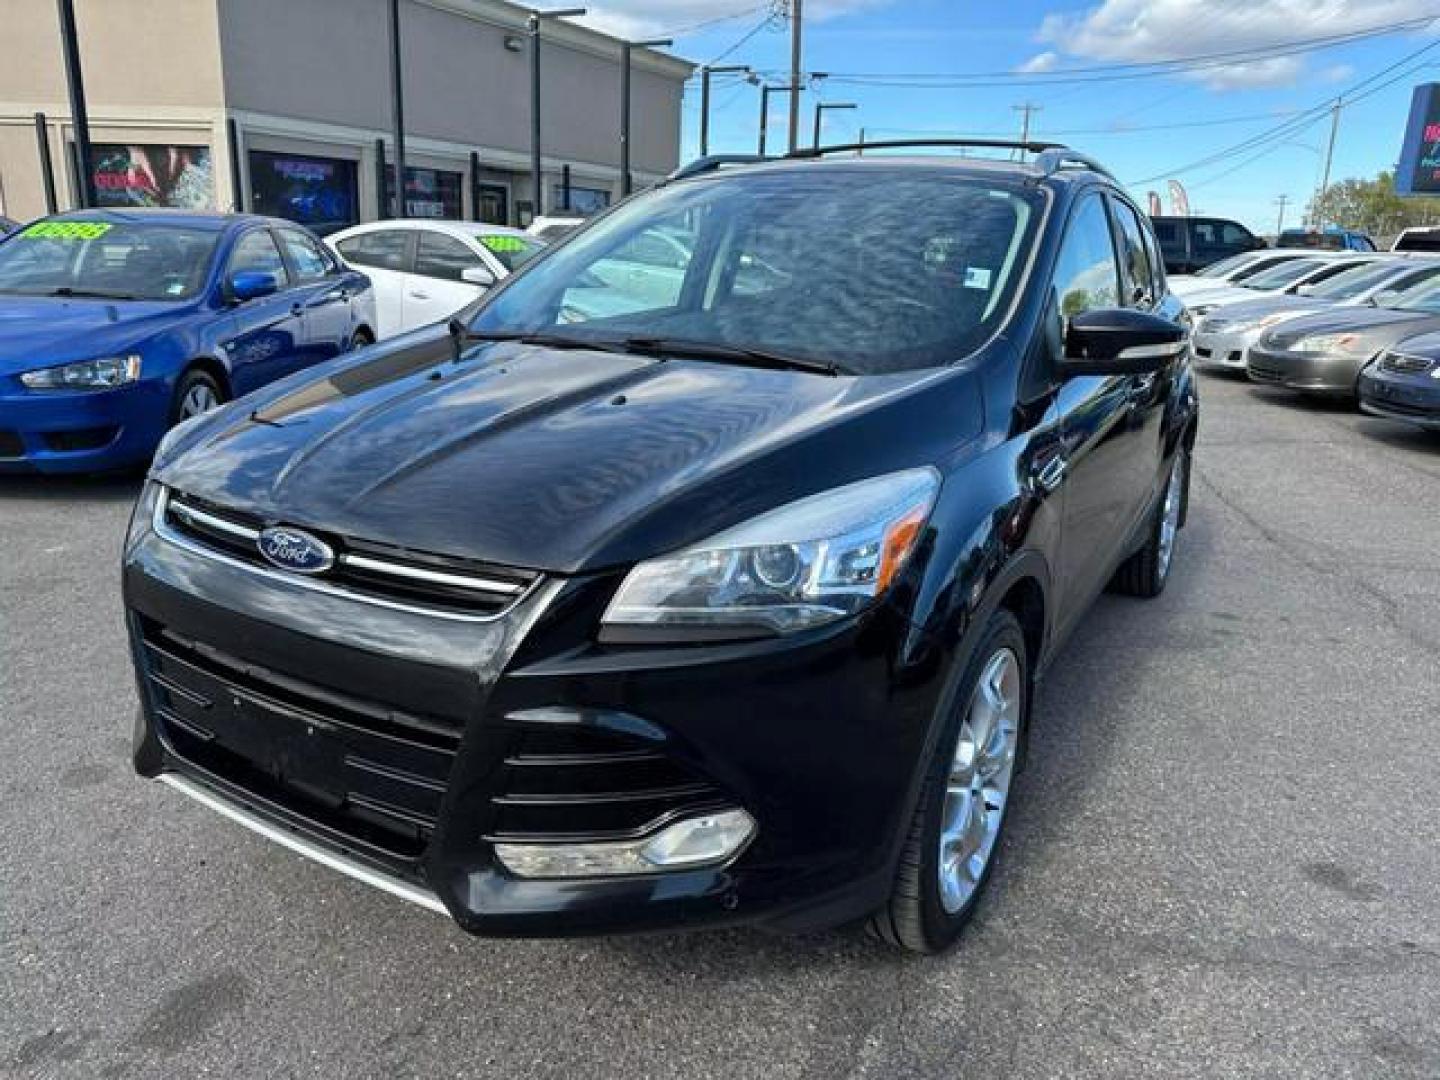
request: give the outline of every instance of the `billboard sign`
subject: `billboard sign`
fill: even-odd
[[[1396,192],[1401,195],[1440,195],[1440,83],[1431,83],[1415,87],[1396,179]]]

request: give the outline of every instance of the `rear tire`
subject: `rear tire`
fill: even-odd
[[[1190,477],[1190,451],[1182,444],[1176,453],[1162,498],[1153,512],[1145,545],[1120,565],[1110,583],[1111,590],[1120,594],[1144,598],[1154,598],[1164,591],[1173,566],[1175,547],[1187,514]]]
[[[361,328],[356,330],[351,341],[349,351],[353,351],[374,344],[376,339],[367,329]]]
[[[227,396],[223,388],[212,375],[197,366],[185,372],[177,384],[173,397],[170,415],[170,427],[215,408],[225,403]]]
[[[1025,736],[1030,700],[1025,639],[1016,618],[1003,608],[992,615],[974,651],[964,661],[964,671],[943,707],[949,712],[926,774],[889,901],[867,921],[871,934],[897,948],[926,955],[950,948],[975,911],[987,885],[1004,831],[1020,744]]]

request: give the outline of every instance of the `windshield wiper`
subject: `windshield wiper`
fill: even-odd
[[[618,353],[628,352],[623,343],[604,339],[596,339],[538,331],[474,330],[451,322],[452,335],[459,341],[509,342],[555,348],[570,349],[584,349]]]
[[[40,295],[73,298],[89,298],[123,300],[137,300],[141,298],[136,294],[94,290],[64,286],[60,286]]]
[[[735,364],[775,370],[792,370],[834,376],[842,375],[842,369],[837,365],[754,348],[675,338],[655,337],[628,337],[621,343],[626,350],[638,354],[665,357],[673,356],[696,360]]]

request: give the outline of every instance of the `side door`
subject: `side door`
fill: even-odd
[[[408,276],[402,302],[402,324],[407,330],[444,320],[482,295],[486,287],[466,281],[464,277],[466,270],[483,270],[493,281],[494,273],[481,256],[460,239],[438,230],[423,228],[417,229],[418,235],[413,272]]]
[[[1060,454],[1048,464],[1041,482],[1062,492],[1062,533],[1056,573],[1059,621],[1066,628],[1083,612],[1108,579],[1123,543],[1134,502],[1134,471],[1127,459],[1136,446],[1131,418],[1133,380],[1128,376],[1074,375],[1059,383],[1053,407],[1060,436]],[[1068,321],[1079,312],[1121,306],[1121,280],[1110,214],[1103,196],[1094,191],[1083,194],[1072,211],[1054,269],[1050,337],[1056,350],[1063,350]],[[1052,357],[1058,372],[1060,355]]]
[[[235,243],[229,255],[224,279],[228,291],[228,283],[238,272],[262,272],[274,275],[278,287],[275,293],[238,303],[232,310],[232,329],[223,346],[229,361],[233,386],[237,396],[264,385],[293,368],[296,356],[304,346],[304,305],[291,293],[289,272],[274,236],[267,227],[256,227],[243,234]]]
[[[1133,449],[1125,461],[1124,474],[1116,477],[1117,483],[1124,486],[1116,501],[1129,497],[1126,535],[1134,533],[1159,490],[1163,460],[1162,436],[1165,405],[1173,372],[1166,371],[1130,376],[1127,424]],[[1137,210],[1126,200],[1113,193],[1106,197],[1114,219],[1117,246],[1120,254],[1123,305],[1175,320],[1179,312],[1179,304],[1171,302],[1166,294],[1162,270],[1152,262],[1153,243]]]
[[[360,268],[371,281],[376,307],[376,333],[381,339],[400,332],[403,327],[403,296],[412,266],[417,230],[406,228],[379,228],[341,239],[334,246],[347,264]]]
[[[293,370],[332,358],[346,349],[351,331],[351,289],[348,275],[342,273],[316,240],[298,228],[280,226],[276,232],[292,281],[292,291],[303,307],[303,345],[292,366]]]

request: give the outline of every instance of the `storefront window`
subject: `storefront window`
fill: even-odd
[[[203,146],[96,144],[92,148],[92,173],[98,205],[105,207],[169,207],[189,209],[209,209],[215,206],[211,149]]]
[[[353,161],[251,150],[249,157],[252,198],[251,209],[256,213],[285,218],[305,225],[323,235],[358,222],[357,167]]]
[[[592,214],[609,207],[611,196],[609,190],[571,185],[568,208],[565,201],[564,184],[557,184],[553,188],[551,206],[558,211],[568,211],[580,214]]]
[[[462,174],[458,172],[406,166],[406,216],[418,218],[442,218],[456,220],[463,219],[462,196]],[[386,171],[386,210],[393,205],[394,173],[392,164]]]

